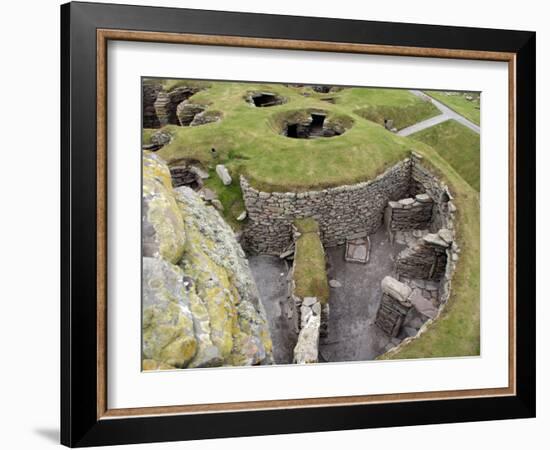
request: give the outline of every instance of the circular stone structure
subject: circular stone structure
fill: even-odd
[[[247,102],[256,107],[270,107],[280,105],[286,103],[286,99],[278,94],[271,92],[251,92],[244,98]]]
[[[343,115],[338,115],[322,110],[300,110],[285,113],[279,116],[276,121],[277,131],[288,138],[300,139],[323,138],[329,138],[339,136],[345,133],[353,124],[351,117]]]

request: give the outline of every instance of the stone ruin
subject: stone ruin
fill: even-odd
[[[268,92],[253,92],[246,95],[245,99],[248,103],[256,107],[270,107],[280,105],[285,103],[286,99],[274,93]]]
[[[180,124],[177,112],[178,106],[200,90],[199,88],[183,87],[179,87],[169,92],[165,92],[164,90],[160,90],[154,103],[154,108],[161,127],[170,124],[178,125]]]
[[[382,352],[392,351],[422,333],[430,323],[438,317],[450,296],[450,284],[460,251],[455,241],[454,220],[456,210],[449,190],[442,182],[423,166],[421,156],[413,153],[410,157],[388,169],[374,180],[354,185],[301,193],[268,193],[254,190],[242,176],[241,183],[248,219],[243,231],[242,245],[248,252],[279,255],[286,258],[293,253],[295,238],[292,222],[296,217],[313,217],[319,224],[318,236],[324,248],[345,244],[351,251],[363,246],[360,260],[368,260],[368,236],[384,226],[394,253],[391,269],[381,283],[382,294],[375,313],[374,325],[391,339]],[[326,309],[326,320],[322,319],[324,311],[316,298],[300,298],[295,295],[293,281],[290,277],[289,294],[296,316],[296,331],[300,333],[294,362],[310,362],[314,360],[315,348],[319,348],[320,339],[329,329],[322,330],[324,322],[328,327],[328,301]]]
[[[205,179],[209,178],[209,174],[196,163],[184,161],[179,161],[171,164],[169,167],[172,183],[174,189],[183,186],[189,187],[195,191],[199,191],[203,188]]]
[[[177,87],[167,92],[161,85],[150,82],[143,82],[142,91],[143,128],[161,128],[167,125],[192,126],[198,126],[218,121],[222,119],[222,113],[218,111],[209,111],[207,105],[193,102],[189,99],[194,95],[205,88],[190,86],[183,86]]]
[[[320,138],[328,138],[342,135],[346,130],[341,124],[331,121],[326,112],[317,111],[309,113],[303,119],[295,121],[286,121],[283,127],[282,132],[283,135],[289,138],[301,139]]]

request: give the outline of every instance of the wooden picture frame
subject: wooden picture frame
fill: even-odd
[[[535,33],[530,32],[377,22],[84,3],[76,2],[61,6],[61,119],[61,202],[62,206],[61,253],[61,442],[67,447],[322,431],[453,422],[535,417]],[[503,61],[509,65],[509,262],[509,384],[507,388],[269,401],[124,409],[109,409],[106,399],[106,316],[107,231],[106,212],[107,123],[106,110],[106,43],[115,40],[334,52]]]

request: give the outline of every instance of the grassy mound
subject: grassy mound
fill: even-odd
[[[435,91],[426,91],[427,94],[444,104],[451,109],[478,125],[480,125],[480,98],[479,93],[473,92],[457,92]],[[471,97],[473,100],[469,100],[465,97]]]
[[[449,120],[433,127],[428,128],[410,136],[414,139],[418,140],[427,144],[434,148],[473,188],[479,192],[480,188],[480,135],[459,123],[454,120]]]
[[[301,298],[308,297],[316,297],[323,304],[327,302],[329,297],[329,288],[326,270],[326,263],[324,250],[318,233],[319,229],[317,222],[312,218],[295,220],[295,225],[301,235],[296,241],[294,268],[293,277],[295,284],[295,294]]]

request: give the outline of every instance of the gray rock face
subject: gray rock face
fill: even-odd
[[[145,370],[196,367],[272,364],[272,344],[265,312],[244,253],[231,229],[215,209],[207,206],[194,191],[186,187],[172,189],[168,168],[156,155],[144,152],[144,232],[143,313],[143,366]]]
[[[216,166],[216,172],[218,176],[224,185],[229,185],[232,183],[232,179],[227,169],[224,165],[220,164],[219,164],[217,165]]]

